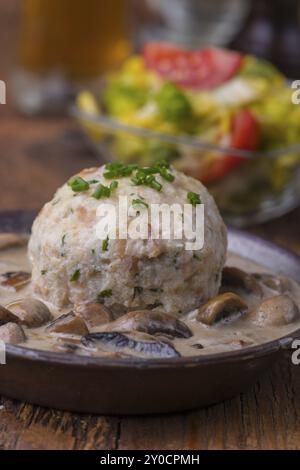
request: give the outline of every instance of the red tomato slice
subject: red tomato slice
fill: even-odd
[[[258,149],[260,140],[260,130],[258,122],[254,115],[249,110],[242,110],[237,112],[232,121],[232,131],[230,143],[231,148],[243,150],[254,151]],[[224,155],[215,158],[215,159],[204,174],[199,175],[199,179],[206,184],[212,183],[222,178],[246,161],[246,159],[242,157]]]
[[[211,47],[196,51],[188,50],[166,43],[150,43],[145,46],[143,55],[147,67],[155,71],[164,78],[177,84],[186,87],[201,90],[215,88],[233,77],[242,65],[243,58],[241,54],[226,50]]]

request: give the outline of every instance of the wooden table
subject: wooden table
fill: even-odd
[[[0,449],[167,449],[300,449],[300,368],[291,365],[288,355],[270,371],[251,390],[231,400],[209,408],[176,415],[147,417],[109,417],[75,414],[46,409],[17,402],[4,398],[0,399]],[[81,168],[96,165],[95,157],[82,138],[75,124],[68,119],[50,120],[25,119],[16,113],[10,104],[0,107],[0,210],[23,208],[38,208],[50,198],[57,187]],[[252,231],[300,253],[300,209],[274,222],[252,229]],[[13,43],[10,25],[15,17],[16,0],[3,0],[2,4],[6,5],[5,14],[0,15],[0,45],[5,39]],[[5,54],[3,61],[5,79],[11,66],[11,59]]]

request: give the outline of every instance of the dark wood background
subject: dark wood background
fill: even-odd
[[[289,355],[276,365],[272,371],[268,371],[263,379],[247,392],[231,400],[209,408],[176,415],[148,417],[107,417],[67,413],[29,405],[4,398],[0,399],[0,449],[214,449],[300,449],[300,368],[291,365]],[[51,198],[55,189],[71,175],[84,167],[92,166],[97,163],[93,152],[88,148],[77,127],[71,119],[29,119],[21,116],[14,109],[10,91],[10,79],[15,63],[14,57],[19,0],[1,0],[0,11],[0,78],[8,82],[8,104],[0,107],[0,210],[23,208],[27,209],[38,208]],[[300,254],[300,209],[276,221],[250,230],[291,249]]]

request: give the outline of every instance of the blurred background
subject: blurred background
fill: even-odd
[[[196,49],[209,45],[232,48],[243,53],[252,54],[270,61],[289,79],[300,79],[300,0],[183,0],[45,0],[0,0],[0,79],[7,83],[7,104],[1,106],[0,147],[1,153],[0,176],[3,183],[0,201],[0,209],[21,208],[37,208],[48,199],[59,184],[82,167],[93,166],[99,159],[99,151],[70,115],[70,108],[81,89],[98,93],[104,76],[113,70],[117,70],[130,55],[139,51],[150,41],[166,41],[185,47]],[[299,204],[299,194],[293,194],[293,203],[286,203],[281,213]]]
[[[13,0],[9,2],[4,0],[1,7],[4,11],[9,9],[12,13],[10,35],[16,41],[13,88],[17,106],[24,111],[30,113],[45,111],[63,111],[65,104],[81,86],[97,86],[97,80],[108,71],[118,67],[131,52],[139,50],[149,41],[165,41],[196,49],[208,45],[230,47],[268,59],[276,65],[290,78],[300,76],[300,57],[298,46],[300,42],[299,17],[299,0],[201,0],[112,0],[108,2],[99,0],[88,0],[86,4],[79,0]],[[18,18],[13,18],[14,10]],[[6,46],[12,44],[9,39]]]

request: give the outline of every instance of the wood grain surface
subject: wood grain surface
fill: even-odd
[[[3,397],[0,401],[0,449],[187,449],[300,449],[300,368],[292,365],[288,354],[265,375],[263,379],[247,392],[229,401],[204,409],[176,415],[147,417],[107,417],[75,414],[46,409],[13,401]],[[57,187],[79,169],[97,164],[95,157],[74,123],[69,118],[48,120],[29,119],[21,116],[14,110],[11,96],[8,105],[0,107],[0,210],[23,208],[38,208],[50,198]],[[8,79],[13,68],[13,55],[7,48],[15,43],[15,25],[17,21],[19,0],[2,0],[0,8],[0,46],[1,50],[0,79]],[[251,229],[256,233],[291,249],[300,254],[300,209],[276,221]]]

